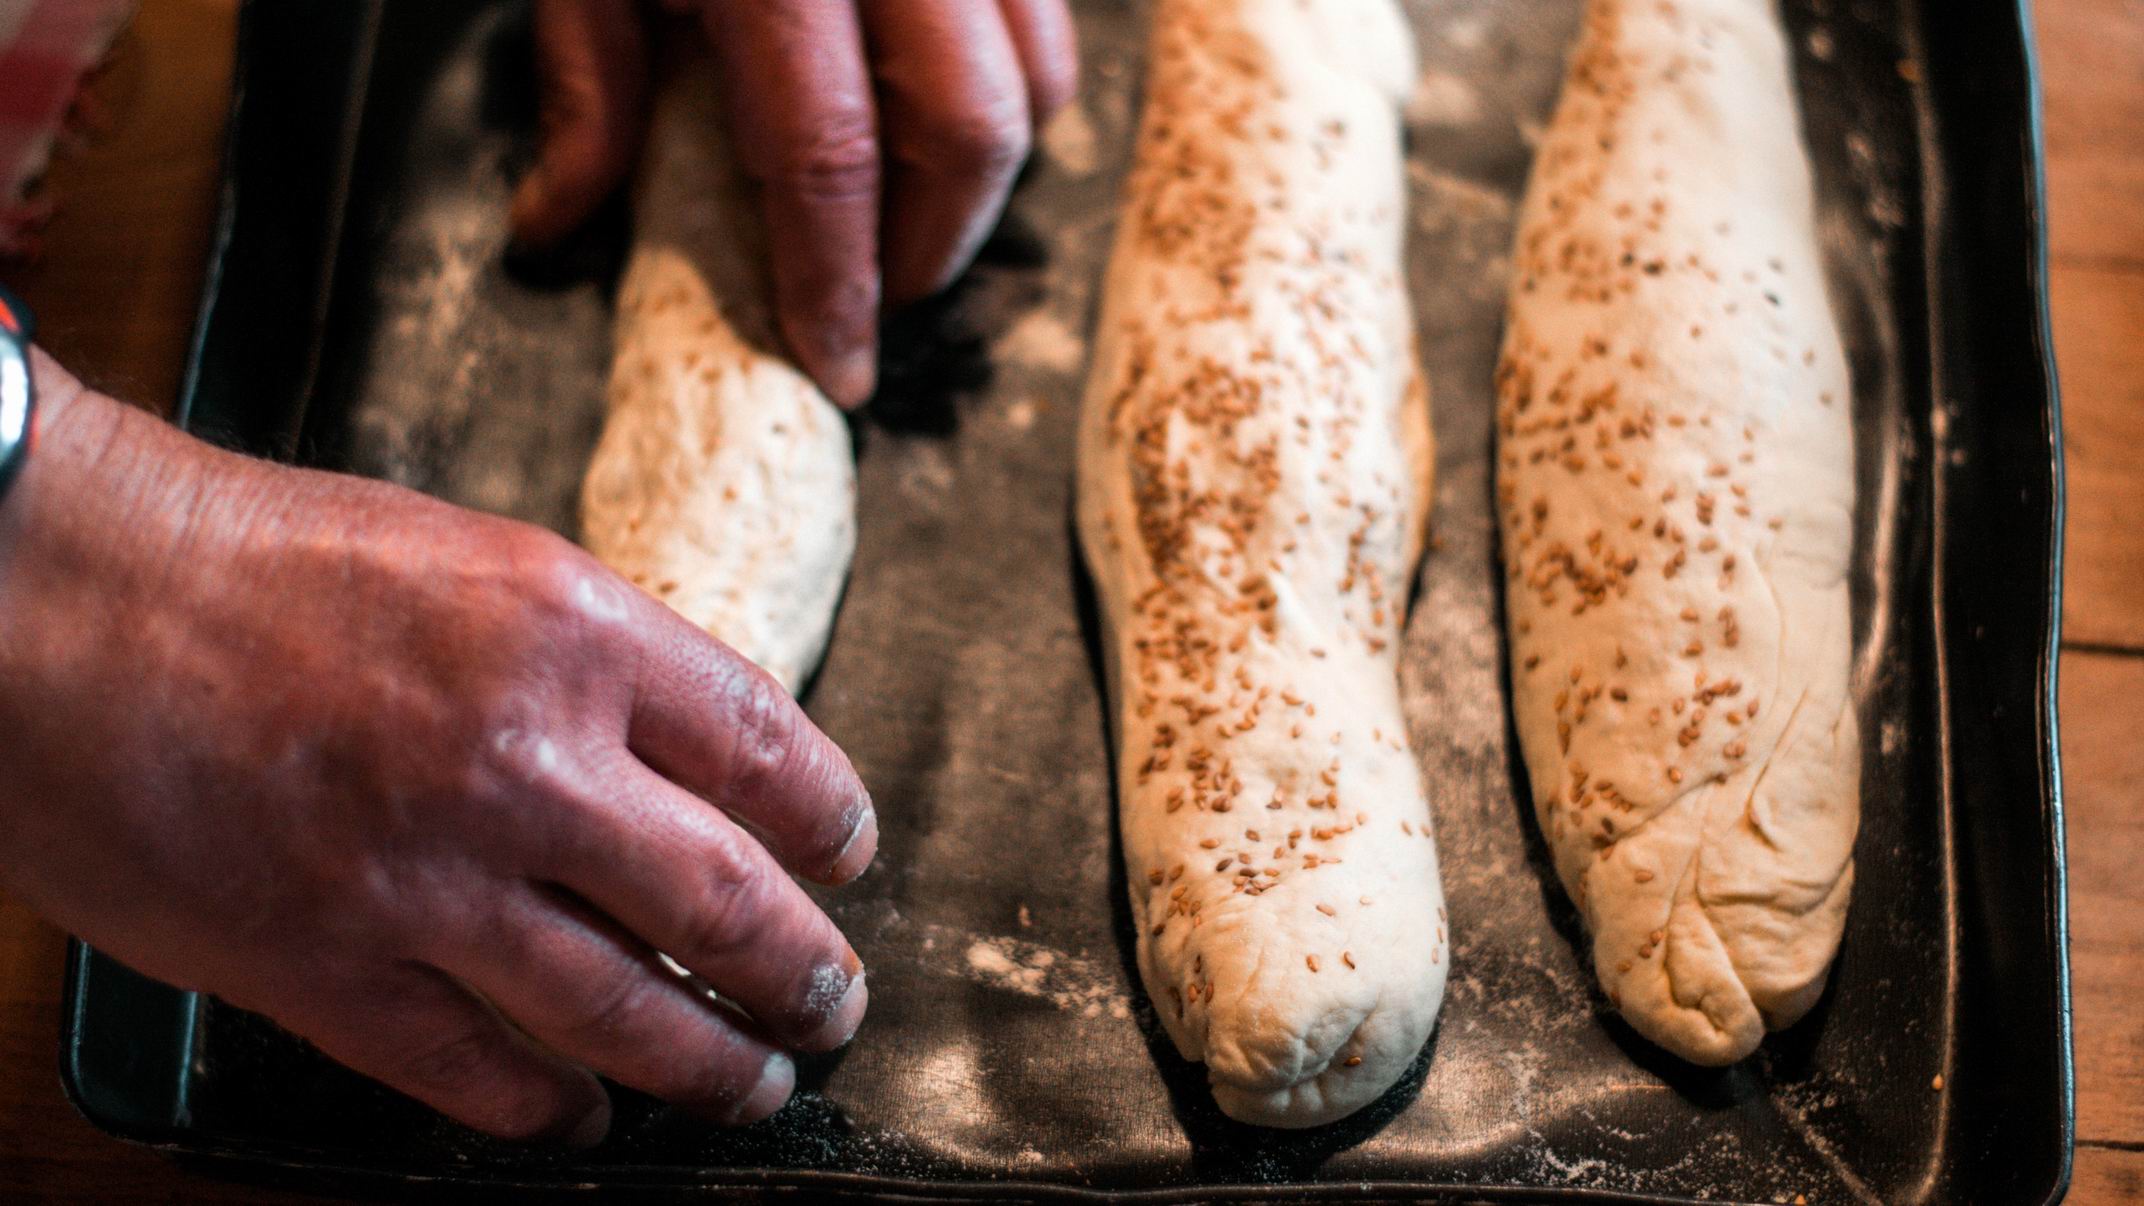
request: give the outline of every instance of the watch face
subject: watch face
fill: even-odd
[[[30,414],[30,385],[27,360],[18,341],[0,342],[0,482],[4,482],[6,476],[27,437]]]
[[[30,433],[32,392],[27,355],[30,324],[27,310],[4,290],[0,290],[0,493],[4,491],[25,456]]]

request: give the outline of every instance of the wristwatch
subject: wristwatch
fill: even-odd
[[[34,326],[28,309],[4,289],[0,289],[0,501],[4,498],[27,459],[34,432],[34,394],[28,356]]]

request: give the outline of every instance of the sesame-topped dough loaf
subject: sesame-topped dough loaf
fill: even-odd
[[[1431,464],[1428,412],[1399,271],[1404,197],[1396,110],[1413,77],[1409,33],[1388,0],[1160,0],[1156,13],[1146,111],[1108,280],[1080,431],[1078,524],[1105,622],[1121,820],[1142,979],[1178,1050],[1207,1064],[1217,1104],[1237,1120],[1294,1128],[1332,1121],[1370,1103],[1399,1078],[1426,1042],[1443,996],[1448,952],[1430,813],[1399,705],[1394,659],[1404,604],[1424,540]]]
[[[636,197],[634,246],[618,299],[609,417],[583,486],[582,538],[589,551],[766,670],[794,693],[821,657],[854,551],[855,489],[851,439],[841,414],[780,350],[772,320],[759,229],[723,143],[714,71],[703,54],[669,73],[658,97]]]
[[[1848,575],[1855,490],[1847,372],[1821,274],[1808,167],[1773,0],[1591,0],[1560,104],[1540,148],[1521,220],[1499,388],[1499,480],[1517,726],[1536,803],[1560,875],[1593,933],[1595,969],[1608,997],[1638,1031],[1686,1059],[1717,1066],[1750,1054],[1765,1033],[1801,1018],[1821,993],[1847,911],[1859,801],[1858,733],[1851,695]]]

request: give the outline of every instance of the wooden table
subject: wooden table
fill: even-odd
[[[2063,386],[2069,493],[2062,698],[2064,776],[2069,819],[2078,1124],[2074,1201],[2092,1203],[2144,1198],[2144,885],[2144,800],[2144,748],[2129,701],[2144,697],[2144,204],[2144,0],[2040,0],[2038,7],[2050,175],[2053,313]],[[40,314],[46,345],[105,390],[156,406],[174,399],[206,247],[237,0],[148,0],[114,70],[116,125],[56,175],[68,203],[51,231],[45,267],[10,275]],[[56,1075],[62,935],[0,895],[0,1200],[285,1202],[289,1196],[202,1179],[96,1133],[63,1100]]]

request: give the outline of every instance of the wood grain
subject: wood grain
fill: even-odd
[[[109,123],[76,152],[61,156],[49,174],[49,188],[61,206],[46,234],[47,253],[38,263],[6,272],[39,317],[39,342],[91,384],[106,392],[167,414],[175,403],[213,226],[224,121],[228,110],[237,0],[149,0],[120,41],[93,89]]]
[[[2144,1138],[2144,1010],[2138,1009],[2139,969],[2144,967],[2144,885],[2134,860],[2144,851],[2144,809],[2139,808],[2138,784],[2144,781],[2144,744],[2135,739],[2134,707],[2114,703],[2144,699],[2144,657],[2073,652],[2065,657],[2061,669],[2062,737],[2070,878],[2078,1133],[2082,1140],[2129,1142]]]
[[[2144,445],[2144,212],[2144,0],[2044,0],[2033,7],[2041,57],[2048,176],[2052,318],[2064,399],[2069,511],[2066,532],[2065,639],[2099,646],[2144,647],[2144,474],[2136,464]]]
[[[2144,1202],[2144,1152],[2080,1146],[2075,1158],[2069,1202],[2076,1206],[2110,1206],[2114,1204]]]
[[[2059,262],[2084,262],[2144,271],[2144,221],[2139,221],[2139,200],[2144,197],[2144,0],[2043,0],[2033,6],[2044,81],[2044,120],[2052,219],[2051,250]]]
[[[2067,507],[2063,636],[2070,642],[2130,648],[2144,646],[2144,263],[2135,268],[2106,267],[2057,263],[2051,273],[2052,316],[2063,391]],[[2135,225],[2144,226],[2144,209]]]
[[[2065,638],[2074,648],[2063,657],[2063,742],[2071,872],[2079,1130],[2072,1202],[2091,1204],[2144,1200],[2144,947],[2144,899],[2135,869],[2144,863],[2144,749],[2131,720],[2144,685],[2144,395],[2144,54],[2144,0],[2044,0],[2035,8],[2045,85],[2056,345],[2063,378],[2071,486]],[[148,0],[109,83],[117,124],[54,174],[64,203],[41,268],[5,272],[40,312],[48,343],[79,372],[111,392],[162,408],[175,397],[208,234],[237,0]],[[62,937],[19,905],[0,898],[0,1201],[166,1202],[175,1200],[256,1203],[315,1200],[211,1181],[98,1134],[65,1103],[56,1074]]]

